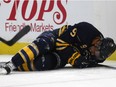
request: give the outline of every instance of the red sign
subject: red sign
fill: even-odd
[[[42,3],[40,7],[40,11],[38,14],[37,11],[39,1],[36,0],[30,1],[34,3],[32,5],[31,12],[28,14],[30,14],[29,17],[26,17],[25,13],[26,15],[26,10],[28,7],[29,0],[24,0],[22,6],[21,13],[23,13],[19,16],[22,16],[23,19],[27,21],[30,21],[35,15],[36,14],[39,16],[34,20],[39,21],[44,21],[45,19],[43,17],[45,13],[48,13],[52,11],[54,7],[55,3],[55,1],[54,0],[50,0],[50,5],[49,3],[48,9],[45,9],[47,0],[42,0]],[[53,18],[54,22],[57,24],[61,24],[66,20],[67,14],[65,7],[62,5],[61,0],[57,0],[57,3],[56,4],[60,11],[61,11],[61,14],[60,13],[60,12],[57,11],[53,13]],[[15,0],[11,10],[9,18],[6,20],[17,20],[16,16],[17,14],[17,10],[19,6],[20,2],[20,0]],[[60,16],[62,13],[62,17],[63,16],[61,21],[60,22],[56,22],[58,21],[54,19],[55,18],[55,14],[56,14],[56,18],[59,19],[60,19]],[[10,0],[7,0],[8,3],[10,3]],[[66,0],[66,4],[67,2],[67,0]]]
[[[17,31],[17,29],[19,30],[26,25],[24,22],[27,21],[25,22],[31,22],[30,24],[30,25],[32,28],[31,32],[32,31],[38,32],[42,31],[40,29],[41,26],[42,29],[49,30],[54,28],[53,25],[54,22],[56,25],[60,25],[64,23],[66,21],[67,15],[66,6],[65,8],[66,4],[67,6],[68,0],[62,1],[64,0],[40,0],[42,1],[38,0],[14,0],[14,1],[10,0],[3,0],[5,4],[10,4],[11,2],[12,1],[11,8],[11,10],[10,10],[8,15],[6,19],[5,27],[5,31]],[[44,22],[48,19],[45,19],[45,15],[47,14],[51,14],[52,16],[50,21],[48,24],[44,24]],[[20,24],[15,24],[17,23],[13,24],[12,22],[19,21],[19,20],[23,20],[23,23]],[[30,21],[34,20],[34,23],[33,23]],[[39,24],[35,22],[37,22],[42,22]],[[27,9],[30,9],[30,11],[27,11]],[[31,2],[31,7],[29,3]],[[52,24],[50,24],[51,20],[52,22]],[[17,17],[20,16],[20,19]],[[27,13],[28,15],[28,16],[26,15]],[[53,10],[56,9],[58,10]],[[40,3],[41,1],[41,5]],[[64,4],[65,2],[65,6]]]

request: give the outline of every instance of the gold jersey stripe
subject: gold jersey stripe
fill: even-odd
[[[18,70],[21,71],[22,71],[19,65]]]
[[[25,64],[22,64],[24,71],[29,71],[29,69],[27,65],[27,63],[23,63]]]
[[[64,44],[56,42],[56,46],[65,46],[65,47],[70,45],[66,43],[67,44],[62,43]]]
[[[67,26],[65,24],[61,29],[62,34],[67,28]]]
[[[39,51],[37,45],[33,43],[31,43],[30,46],[32,46],[36,51],[38,55],[39,53]]]
[[[24,62],[28,62],[27,61],[25,57],[21,51],[18,52],[22,58]]]
[[[30,60],[34,60],[34,54],[29,47],[25,46],[27,47],[24,47],[23,49],[26,53],[28,56]]]
[[[76,52],[68,59],[68,63],[71,63],[69,64],[74,65],[75,60],[78,58],[79,58],[80,54],[81,53]]]
[[[22,69],[23,67],[24,71],[29,71],[29,69],[27,63],[23,63],[25,64],[22,64]],[[36,70],[34,64],[32,60],[29,64],[30,64],[32,71],[35,71]],[[21,67],[19,65],[18,70],[21,71],[22,71]]]
[[[69,46],[71,45],[62,40],[58,38],[56,44],[56,50],[62,50],[66,48],[68,46]]]
[[[56,50],[63,50],[67,47],[58,47],[60,48],[56,48]]]
[[[58,36],[60,36],[62,32],[60,28],[59,31]]]
[[[32,62],[31,60],[31,68],[33,71],[36,70],[34,64],[33,60]]]
[[[66,43],[66,42],[58,38],[57,41],[61,43]]]
[[[65,25],[59,29],[59,35],[58,33],[59,37],[67,28],[67,25]]]
[[[75,59],[74,58],[71,64],[72,65],[74,65],[75,60],[80,57],[80,53]]]

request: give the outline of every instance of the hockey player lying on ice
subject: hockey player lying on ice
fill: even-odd
[[[115,50],[116,49],[116,45],[113,40],[113,39],[107,37],[105,39],[101,32],[96,29],[92,24],[86,22],[82,22],[72,26],[70,25],[66,25],[58,29],[56,29],[52,31],[48,31],[44,32],[39,36],[33,42],[27,46],[23,48],[12,57],[12,59],[1,66],[0,71],[1,74],[8,74],[12,71],[14,70],[25,71],[30,71],[39,70],[37,71],[44,70],[50,70],[59,68],[63,68],[66,64],[71,64],[73,67],[78,68],[84,68],[93,66],[97,66],[97,64],[102,62],[106,60]]]

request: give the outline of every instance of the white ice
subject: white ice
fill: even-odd
[[[13,72],[9,75],[0,75],[0,87],[116,87],[116,67],[116,61],[106,61],[102,64],[107,65],[112,67],[98,67],[94,68],[80,69],[74,69],[72,68],[68,65],[63,69],[54,70],[50,71],[32,72]],[[0,55],[0,62],[3,61],[8,61],[13,56],[5,55]]]

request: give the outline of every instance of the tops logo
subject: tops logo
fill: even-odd
[[[16,21],[17,20],[16,15],[18,14],[17,11],[19,7],[20,2],[22,1],[23,3],[21,6],[21,15],[24,20],[29,21],[34,18],[35,15],[37,15],[37,18],[34,20],[38,21],[42,21],[46,20],[44,18],[44,14],[52,11],[54,7],[55,3],[55,0],[51,0],[49,1],[49,5],[47,7],[48,7],[46,10],[46,7],[47,3],[46,5],[47,1],[48,0],[43,0],[40,2],[42,2],[41,4],[39,13],[37,13],[38,8],[38,4],[40,1],[38,0],[31,0],[32,3],[33,1],[32,7],[30,12],[28,12],[29,16],[27,18],[26,15],[26,11],[28,7],[29,1],[30,0],[23,0],[25,1],[19,0],[14,0],[12,8],[9,16],[7,20],[12,20]],[[53,13],[53,21],[57,24],[61,24],[65,22],[67,15],[66,9],[65,8],[61,2],[61,0],[57,0],[56,3],[56,4],[58,8],[61,12],[56,11],[56,12]],[[8,0],[7,1],[8,2],[5,2],[5,0],[3,1],[6,3],[10,3],[12,1]],[[67,5],[68,0],[64,1],[66,2]]]

